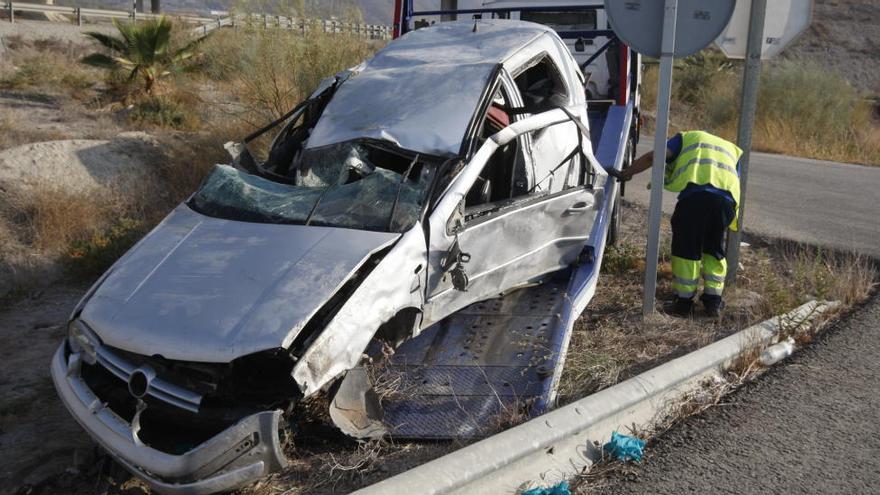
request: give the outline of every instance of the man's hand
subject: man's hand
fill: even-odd
[[[628,181],[632,178],[632,174],[630,173],[628,168],[622,171],[618,171],[614,169],[609,169],[608,174],[616,179],[620,182]]]

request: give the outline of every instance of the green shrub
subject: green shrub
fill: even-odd
[[[616,245],[607,247],[603,257],[601,272],[606,273],[621,274],[633,269],[638,265],[641,258],[638,250],[634,244],[623,242]]]
[[[58,76],[59,68],[53,57],[40,54],[29,59],[20,64],[12,74],[4,78],[0,83],[5,87],[18,90],[41,86],[56,81]]]
[[[114,19],[113,23],[119,33],[118,37],[99,32],[88,32],[84,34],[102,45],[103,51],[90,54],[80,61],[85,64],[114,72],[122,71],[128,73],[129,80],[138,79],[142,82],[144,92],[152,96],[157,82],[170,74],[184,70],[196,55],[196,46],[202,42],[202,38],[190,39],[182,46],[174,46],[175,35],[179,32],[169,18],[163,16],[138,23],[134,22],[119,22]]]
[[[195,111],[170,96],[148,96],[139,100],[134,104],[129,117],[132,122],[141,125],[182,130],[192,130],[198,127],[199,121]]]
[[[93,87],[97,79],[93,73],[72,65],[64,55],[51,53],[38,53],[22,60],[13,72],[0,78],[0,87],[16,90],[40,89],[47,90],[54,90],[61,89],[66,90],[74,96],[78,96],[84,91]]]
[[[735,64],[725,57],[722,53],[712,50],[705,50],[682,60],[677,64],[673,82],[674,99],[692,105],[699,105],[705,101],[705,93],[720,81],[729,80],[734,74]]]

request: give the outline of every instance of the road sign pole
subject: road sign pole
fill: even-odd
[[[652,168],[652,181],[645,277],[645,285],[643,303],[643,315],[646,319],[655,312],[655,304],[660,231],[660,225],[662,214],[662,200],[670,103],[671,96],[678,0],[665,0],[660,63],[653,163]]]
[[[737,145],[744,151],[739,163],[740,181],[740,187],[739,218],[737,231],[729,231],[728,252],[727,258],[729,265],[727,280],[728,288],[735,285],[739,262],[739,254],[744,222],[747,187],[748,171],[752,143],[753,131],[762,63],[762,53],[767,0],[752,0],[751,6],[747,44],[747,53],[744,71],[741,98],[741,112],[738,127]]]

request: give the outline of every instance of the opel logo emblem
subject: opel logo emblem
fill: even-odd
[[[149,392],[151,382],[156,373],[153,370],[148,368],[140,368],[133,371],[129,377],[128,382],[128,388],[131,395],[138,399],[143,399]]]

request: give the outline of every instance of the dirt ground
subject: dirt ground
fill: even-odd
[[[0,345],[0,382],[0,493],[14,493],[18,487],[40,482],[53,475],[85,466],[93,459],[93,449],[91,441],[62,405],[56,395],[49,373],[50,358],[66,333],[66,320],[75,303],[87,288],[80,286],[60,286],[32,294],[0,312],[0,329],[3,345]]]

